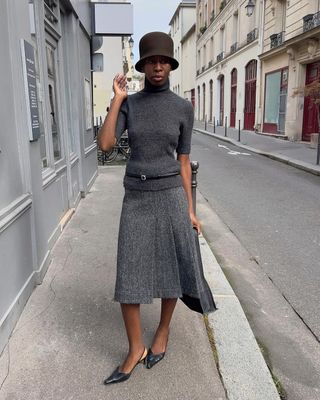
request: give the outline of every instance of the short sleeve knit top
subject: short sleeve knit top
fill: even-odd
[[[177,159],[175,154],[190,154],[191,138],[194,116],[194,111],[191,103],[172,92],[169,88],[169,80],[163,86],[154,86],[145,78],[145,89],[126,98],[121,107],[117,121],[116,134],[118,139],[127,128],[131,154],[126,166],[126,172],[123,183],[125,188],[136,190],[160,190],[183,185],[180,174],[180,163]],[[147,178],[169,175],[160,179],[149,179]],[[146,180],[140,179],[141,175],[146,176]]]

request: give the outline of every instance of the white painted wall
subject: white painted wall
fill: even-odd
[[[104,58],[104,72],[93,72],[93,82],[94,86],[93,90],[94,104],[94,119],[101,116],[104,120],[106,113],[106,108],[110,105],[110,101],[112,93],[112,84],[114,76],[118,73],[123,73],[123,65],[122,42],[120,37],[104,37],[102,46],[98,52],[102,53]]]

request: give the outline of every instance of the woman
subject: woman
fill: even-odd
[[[127,128],[131,153],[124,178],[125,193],[121,215],[118,242],[117,275],[114,299],[120,303],[129,343],[129,352],[124,362],[103,382],[107,384],[121,382],[128,379],[135,366],[140,362],[145,362],[148,369],[164,358],[168,340],[170,323],[178,297],[199,298],[204,291],[199,273],[194,237],[193,226],[199,234],[201,230],[200,224],[194,213],[191,189],[191,170],[189,157],[194,113],[191,103],[174,94],[169,88],[169,72],[179,67],[179,62],[173,58],[173,41],[167,34],[160,32],[152,32],[143,36],[139,43],[140,57],[135,69],[145,74],[145,89],[128,97],[126,90],[126,78],[118,73],[113,82],[114,96],[106,119],[99,133],[99,144],[102,150],[109,150]],[[140,304],[152,303],[153,298],[161,298],[161,318],[151,346],[147,352],[143,341],[140,320]],[[210,292],[206,312],[215,310]]]

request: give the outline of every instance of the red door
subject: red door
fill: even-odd
[[[249,130],[254,130],[255,116],[256,92],[256,82],[257,64],[257,60],[252,60],[247,64],[246,69],[245,94],[244,122],[244,129]]]
[[[224,120],[224,77],[223,75],[220,79],[220,111],[219,116],[220,120],[219,122],[220,126],[223,126]]]
[[[317,119],[317,113],[315,105],[312,104],[310,97],[305,97],[304,102],[304,110],[303,123],[302,136],[302,140],[306,141],[310,141],[311,133],[317,133],[319,130]],[[320,81],[320,62],[309,64],[308,63],[306,73],[306,85],[307,85],[317,80]]]
[[[191,102],[194,109],[195,107],[195,89],[191,89]]]
[[[234,68],[231,73],[231,103],[230,122],[230,127],[235,127],[236,111],[237,83],[237,70]]]

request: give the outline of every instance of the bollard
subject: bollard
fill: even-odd
[[[215,130],[216,123],[215,116],[213,119],[213,133],[216,133],[216,128]]]
[[[196,197],[197,179],[197,175],[199,166],[199,162],[197,161],[191,161],[192,179],[191,178],[192,196],[193,205],[195,216],[196,214]]]
[[[242,141],[241,140],[240,135],[241,130],[240,132],[240,118],[238,121],[238,142]]]
[[[204,129],[206,132],[207,128],[207,116],[205,116],[205,122]]]
[[[227,115],[225,118],[225,132],[224,136],[227,137]]]

